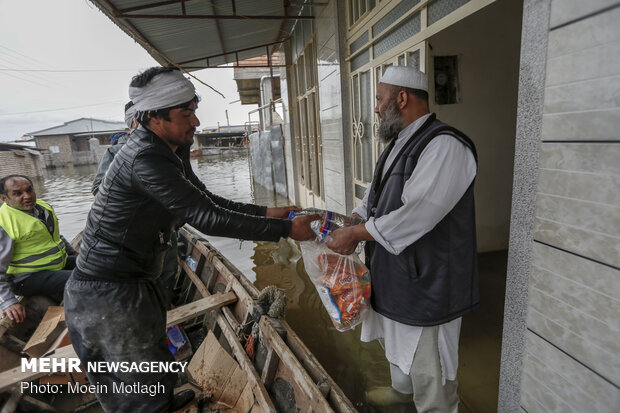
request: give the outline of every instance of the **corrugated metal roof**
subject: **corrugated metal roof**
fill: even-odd
[[[287,0],[151,0],[90,0],[98,7],[116,24],[139,43],[163,66],[178,65],[189,71],[216,66],[266,54],[266,46],[286,40],[302,7]]]
[[[90,132],[112,132],[123,131],[126,127],[124,122],[100,120],[101,119],[85,118],[82,118],[66,122],[62,125],[56,126],[33,132],[28,133],[28,135],[40,137],[40,136],[70,134],[76,134]]]

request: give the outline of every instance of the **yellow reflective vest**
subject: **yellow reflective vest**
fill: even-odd
[[[9,206],[5,202],[0,208],[0,225],[13,241],[13,255],[7,271],[8,274],[28,273],[46,270],[56,271],[64,268],[67,258],[66,248],[60,237],[58,220],[51,206],[43,201],[37,199],[36,203],[48,211],[53,219],[54,226],[52,235],[42,221],[27,213]]]

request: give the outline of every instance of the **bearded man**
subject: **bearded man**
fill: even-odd
[[[129,91],[140,126],[132,132],[127,142],[115,156],[103,180],[88,216],[77,265],[65,289],[65,309],[67,326],[75,350],[84,366],[91,362],[169,362],[173,360],[167,345],[165,332],[167,302],[160,277],[165,254],[170,248],[171,233],[186,222],[206,234],[250,240],[278,241],[282,236],[304,241],[315,236],[308,223],[319,216],[300,217],[291,221],[283,219],[294,207],[270,208],[230,201],[211,193],[193,172],[189,160],[189,150],[198,121],[195,112],[198,101],[193,84],[176,69],[154,67],[132,78]],[[195,397],[191,389],[172,395],[176,376],[173,372],[150,372],[120,371],[87,372],[90,383],[108,391],[97,392],[97,398],[107,413],[161,413],[178,410]],[[136,384],[142,388],[157,388],[156,395],[131,391]]]
[[[378,160],[373,180],[366,192],[362,204],[352,212],[368,220],[365,224],[335,230],[328,247],[339,253],[351,254],[359,241],[367,240],[365,253],[371,276],[372,293],[371,300],[372,310],[362,324],[361,341],[380,340],[390,365],[392,386],[369,391],[366,398],[370,404],[385,405],[410,402],[412,398],[418,412],[456,412],[458,408],[457,384],[458,344],[462,316],[474,310],[479,304],[473,185],[477,170],[477,157],[473,142],[459,131],[441,122],[429,112],[426,76],[414,68],[397,66],[388,68],[378,86],[376,112],[382,120],[377,135],[387,146]]]

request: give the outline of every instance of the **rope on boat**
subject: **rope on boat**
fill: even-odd
[[[261,315],[265,314],[273,318],[283,318],[286,307],[286,296],[284,290],[280,289],[274,285],[270,285],[263,289],[260,293],[256,301],[259,315],[254,321],[252,327],[252,332],[248,337],[244,347],[246,352],[252,361],[254,360],[256,349],[256,342],[260,340],[260,331],[258,321]]]
[[[261,314],[266,314],[270,317],[275,318],[279,318],[283,316],[286,308],[286,296],[284,291],[273,285],[269,285],[260,292],[257,301]]]

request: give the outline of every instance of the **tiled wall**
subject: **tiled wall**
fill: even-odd
[[[331,0],[327,6],[323,6],[315,8],[316,20],[316,36],[318,67],[317,72],[319,91],[320,116],[323,150],[323,165],[326,208],[341,213],[346,213],[351,211],[351,183],[346,181],[351,177],[345,177],[345,171],[349,164],[350,155],[349,150],[349,124],[348,107],[343,104],[348,101],[348,90],[343,63],[344,33],[338,33],[338,27],[345,27],[344,20],[344,3]]]
[[[520,404],[523,410],[529,412],[565,411],[584,412],[616,412],[620,404],[620,23],[620,1],[551,0],[538,176],[533,232],[532,265],[530,271]]]

